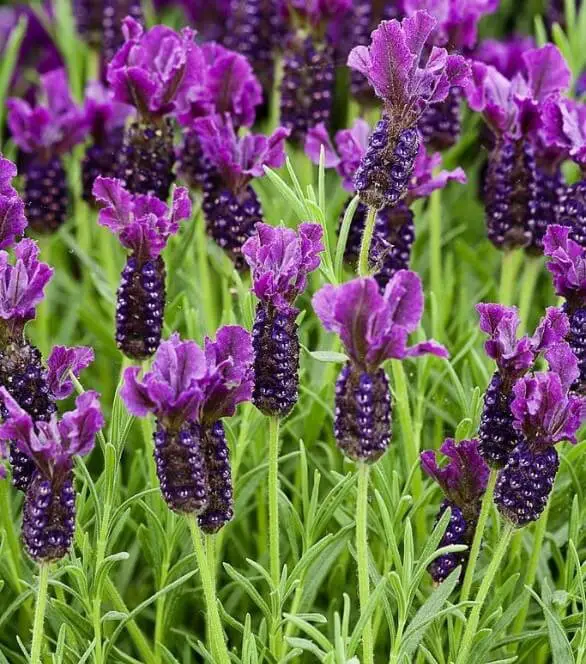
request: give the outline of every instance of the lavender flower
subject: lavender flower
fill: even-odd
[[[535,41],[532,37],[524,35],[514,35],[507,39],[486,39],[480,42],[474,52],[474,59],[492,66],[507,79],[512,80],[516,75],[524,73],[524,67],[523,54],[528,51],[535,48]]]
[[[338,446],[349,457],[357,461],[373,462],[379,459],[388,448],[391,438],[391,399],[388,379],[382,365],[386,359],[402,359],[428,353],[447,358],[446,349],[435,341],[428,341],[407,347],[407,336],[418,327],[423,311],[423,292],[419,276],[409,271],[399,271],[390,281],[382,295],[376,281],[371,278],[359,278],[337,287],[327,284],[313,297],[313,305],[326,330],[338,333],[349,357],[339,376],[336,387],[336,411],[334,429]]]
[[[419,198],[426,198],[435,190],[445,187],[450,180],[466,183],[466,175],[460,167],[452,171],[436,171],[441,165],[442,158],[438,152],[430,156],[421,144],[416,158],[413,172],[404,201],[393,207],[387,206],[377,212],[374,233],[369,256],[371,265],[375,270],[375,278],[382,290],[397,271],[408,268],[415,235],[414,217],[409,205]],[[367,150],[370,127],[363,119],[357,119],[351,129],[338,131],[335,137],[337,152],[332,145],[325,127],[322,123],[309,131],[305,143],[305,152],[315,163],[319,163],[320,151],[324,147],[325,167],[335,167],[342,179],[342,186],[350,192],[354,192],[354,174]],[[345,260],[349,263],[357,262],[367,215],[367,205],[359,203],[352,221],[345,250]],[[341,225],[345,211],[345,207],[339,221]]]
[[[251,127],[255,120],[256,109],[262,100],[262,91],[260,83],[245,57],[212,42],[202,45],[202,53],[206,63],[206,69],[201,72],[200,87],[190,87],[185,93],[186,97],[182,105],[185,110],[177,115],[177,119],[185,129],[183,144],[179,151],[179,172],[192,188],[197,188],[203,184],[210,166],[204,156],[197,131],[193,127],[197,119],[215,114],[229,114],[236,131],[241,126]]]
[[[112,91],[108,89],[99,82],[95,81],[87,85],[84,107],[85,120],[89,128],[92,144],[86,148],[85,156],[82,163],[83,198],[89,203],[93,203],[92,188],[97,176],[114,177],[117,171],[116,156],[122,148],[125,122],[134,110],[131,106],[114,101]]]
[[[0,153],[0,250],[5,249],[13,245],[17,237],[21,236],[27,226],[28,222],[24,213],[24,203],[12,185],[12,181],[17,173],[17,168],[12,162],[4,158]]]
[[[68,412],[60,419],[54,413],[48,421],[34,419],[20,407],[5,388],[1,386],[0,393],[7,415],[5,422],[0,427],[0,438],[3,442],[14,441],[20,452],[33,461],[35,470],[25,494],[22,531],[23,541],[28,554],[37,562],[48,562],[64,558],[71,545],[75,527],[75,495],[72,462],[74,456],[87,455],[93,448],[96,434],[104,424],[96,392],[87,392],[77,398],[75,410]]]
[[[484,195],[486,203],[486,221],[489,238],[497,248],[511,249],[533,244],[536,250],[540,249],[545,226],[551,222],[552,200],[555,196],[560,176],[555,161],[551,172],[544,169],[544,159],[540,160],[541,171],[536,170],[536,147],[540,147],[537,138],[542,128],[542,116],[546,104],[569,85],[570,72],[563,57],[557,48],[550,44],[538,49],[531,49],[522,54],[525,74],[518,73],[510,82],[493,67],[476,62],[472,69],[472,82],[468,89],[468,101],[473,110],[479,110],[495,136],[495,145],[490,154]]]
[[[234,415],[236,404],[251,399],[253,379],[253,350],[250,335],[243,328],[230,326],[219,329],[215,343],[207,338],[203,350],[193,342],[180,340],[177,334],[161,344],[155,356],[152,369],[138,381],[139,370],[136,366],[126,370],[121,394],[130,412],[141,418],[153,412],[157,421],[154,437],[157,471],[163,496],[169,507],[177,513],[197,513],[200,526],[205,532],[215,532],[233,517],[231,475],[228,449],[221,418]]]
[[[515,427],[519,432],[521,439],[498,476],[495,491],[495,502],[499,510],[514,526],[521,527],[538,519],[546,505],[554,483],[560,460],[553,445],[563,440],[576,443],[575,434],[584,420],[586,405],[584,398],[568,394],[579,373],[576,359],[567,344],[560,344],[549,349],[546,354],[551,370],[522,377],[513,388],[514,398],[511,404]]]
[[[258,224],[256,233],[243,246],[242,253],[252,271],[253,291],[259,300],[253,332],[255,383],[252,401],[264,415],[282,417],[288,414],[297,402],[298,393],[299,345],[296,318],[299,312],[293,305],[296,297],[305,290],[308,274],[319,267],[319,253],[323,251],[321,225],[304,223],[299,226],[299,232],[280,227],[274,228],[265,224]]]
[[[128,190],[138,194],[152,194],[163,200],[167,199],[174,177],[172,170],[175,161],[172,126],[168,115],[172,112],[179,114],[187,110],[187,91],[192,87],[199,87],[199,76],[205,65],[201,49],[194,43],[194,32],[186,28],[178,33],[165,26],[156,26],[146,32],[138,22],[128,16],[123,22],[123,31],[125,42],[109,64],[107,76],[114,93],[114,101],[132,105],[137,109],[138,120],[130,125],[126,131],[123,148],[120,154],[119,175]]]
[[[347,12],[351,5],[350,0],[295,0],[287,4],[289,22],[294,28],[287,38],[284,49],[281,89],[280,123],[291,131],[291,138],[295,141],[303,141],[307,130],[323,121],[328,126],[332,106],[334,78],[333,49],[324,37],[328,22]]]
[[[264,166],[279,168],[285,161],[284,143],[289,131],[279,126],[271,136],[248,134],[242,137],[237,137],[230,117],[211,116],[197,120],[194,124],[204,155],[211,165],[205,177],[202,207],[206,216],[208,234],[231,256],[237,269],[244,269],[245,263],[241,255],[243,243],[253,235],[255,224],[264,218],[260,202],[250,183],[253,178],[264,176]]]
[[[446,439],[439,451],[450,459],[449,463],[442,468],[438,467],[435,451],[429,450],[421,453],[421,465],[426,474],[433,478],[440,486],[446,497],[440,507],[437,519],[438,521],[449,506],[451,513],[450,520],[439,547],[457,544],[471,545],[481,508],[481,501],[488,481],[489,469],[479,453],[477,440],[464,440],[458,443],[451,439]],[[427,569],[436,583],[441,583],[458,565],[465,566],[468,558],[468,551],[463,552],[444,554],[435,559]]]
[[[512,392],[514,384],[531,368],[539,355],[561,342],[566,336],[569,330],[568,318],[563,312],[553,307],[548,308],[533,336],[524,336],[517,340],[516,332],[520,322],[516,308],[495,304],[482,304],[476,306],[480,319],[480,329],[490,336],[485,343],[485,350],[488,356],[496,361],[497,369],[492,378],[484,397],[484,406],[479,429],[479,451],[488,464],[495,468],[502,468],[515,447],[520,441],[518,431],[513,425],[513,414],[511,410]]]
[[[365,75],[384,104],[383,116],[371,135],[368,148],[355,177],[355,187],[365,205],[379,209],[395,205],[406,195],[408,183],[412,175],[420,141],[416,126],[427,105],[445,100],[451,87],[462,84],[467,77],[468,66],[461,56],[448,56],[444,48],[433,47],[427,61],[422,61],[424,49],[436,25],[436,21],[426,13],[420,11],[402,21],[384,21],[372,34],[371,47],[359,46],[353,49],[348,60],[349,66]]]
[[[8,122],[14,141],[26,155],[24,162],[25,189],[24,198],[27,209],[27,215],[31,228],[38,233],[52,233],[65,222],[69,198],[66,175],[61,157],[86,136],[87,126],[81,109],[73,103],[70,94],[65,69],[58,69],[41,76],[41,94],[42,102],[33,107],[22,99],[12,98],[7,101]]]
[[[552,276],[557,295],[564,297],[566,301],[563,308],[569,319],[570,329],[566,339],[578,361],[579,377],[573,386],[574,390],[581,394],[586,393],[586,250],[569,237],[571,233],[569,228],[556,225],[551,225],[544,238],[545,253],[550,259],[547,266]]]
[[[159,346],[163,322],[165,303],[165,265],[161,254],[170,236],[178,232],[179,222],[191,216],[191,205],[186,188],[176,188],[173,193],[173,200],[171,209],[164,203],[151,195],[133,195],[126,190],[120,180],[98,177],[93,188],[93,196],[103,207],[99,214],[98,222],[117,234],[122,245],[131,252],[121,275],[121,283],[117,293],[116,328],[116,339],[118,347],[130,358],[143,359],[153,354]]]

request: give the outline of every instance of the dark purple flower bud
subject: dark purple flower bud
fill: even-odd
[[[102,12],[102,50],[105,62],[110,63],[118,50],[124,45],[124,37],[122,24],[125,17],[129,16],[139,23],[143,23],[143,14],[141,4],[139,0],[102,0],[103,11]]]
[[[543,254],[544,248],[544,237],[549,226],[557,222],[557,212],[560,198],[565,188],[561,169],[557,166],[552,173],[537,165],[536,170],[535,189],[532,197],[530,226],[532,230],[532,236],[531,243],[528,247],[528,252],[536,254]]]
[[[206,465],[209,488],[207,508],[198,516],[199,526],[204,533],[211,534],[218,532],[221,528],[233,518],[233,494],[229,450],[222,422],[218,421],[213,424],[204,428],[202,446]]]
[[[418,124],[418,128],[423,138],[425,145],[434,150],[445,150],[456,144],[460,136],[462,115],[461,108],[462,90],[458,87],[452,87],[445,100],[429,105],[422,114]]]
[[[441,469],[437,463],[435,451],[428,450],[421,454],[421,465],[425,473],[437,481],[446,497],[440,508],[437,520],[439,520],[447,507],[451,507],[451,517],[445,533],[440,542],[441,547],[453,544],[471,545],[481,507],[481,501],[488,481],[489,469],[479,452],[478,440],[464,440],[457,444],[453,439],[446,439],[439,451],[450,458],[450,462]],[[468,551],[458,553],[441,555],[427,569],[436,583],[442,582],[458,565],[465,565],[468,558]]]
[[[213,169],[208,160],[205,158],[197,132],[186,128],[183,133],[183,143],[177,151],[177,171],[182,181],[187,184],[191,190],[197,190],[203,187],[209,174]]]
[[[8,123],[14,139],[19,148],[27,154],[24,169],[25,182],[24,189],[24,199],[27,209],[27,215],[31,228],[39,233],[52,233],[65,222],[69,198],[67,180],[61,159],[61,155],[83,140],[88,130],[88,124],[81,109],[72,102],[65,69],[58,69],[41,76],[40,102],[34,107],[22,99],[11,98],[7,101]]]
[[[372,463],[378,460],[386,451],[390,445],[392,432],[391,396],[388,378],[382,368],[375,371],[362,371],[349,361],[341,371],[336,384],[334,432],[337,445],[346,456],[354,460]]]
[[[201,428],[198,424],[191,422],[185,422],[176,432],[166,426],[159,420],[154,435],[154,455],[158,477],[163,497],[169,508],[178,513],[201,513],[208,503],[209,491],[207,472],[202,449],[202,433]]]
[[[75,494],[72,481],[72,457],[86,455],[93,449],[96,434],[104,424],[96,392],[87,392],[77,397],[75,410],[65,413],[60,420],[54,413],[49,421],[35,420],[21,408],[3,386],[0,393],[6,412],[5,422],[0,426],[0,440],[15,444],[20,452],[33,461],[35,468],[26,491],[23,513],[23,540],[28,553],[36,562],[49,562],[65,556],[71,544],[75,526]]]
[[[371,47],[357,46],[351,52],[348,61],[350,67],[366,76],[377,94],[384,102],[384,115],[371,136],[368,149],[355,178],[356,189],[366,204],[379,209],[388,205],[394,205],[405,196],[419,144],[416,125],[426,106],[446,99],[451,87],[463,84],[468,76],[468,66],[461,56],[448,56],[446,50],[434,47],[428,60],[422,60],[423,50],[437,24],[436,20],[424,11],[418,11],[400,23],[396,20],[385,21],[372,34]]]
[[[283,71],[281,83],[280,116],[280,123],[290,131],[292,141],[303,141],[308,130],[322,122],[328,126],[332,107],[334,82],[333,52],[330,46],[300,33],[295,33],[289,37],[283,57]]]
[[[559,197],[559,204],[557,208],[557,223],[570,228],[570,238],[583,247],[586,247],[586,181],[583,180],[572,185],[565,187]]]
[[[245,56],[259,78],[265,91],[272,91],[274,70],[273,53],[282,31],[277,4],[272,0],[231,0],[230,7],[230,13],[227,24],[227,33],[224,42],[227,47]]]
[[[375,23],[373,15],[373,11],[372,0],[360,0],[352,3],[351,13],[347,18],[350,30],[350,37],[352,46],[361,45],[368,45],[373,28]],[[351,70],[350,89],[352,95],[356,100],[363,105],[371,105],[374,97],[372,89],[366,77],[358,71]]]
[[[452,510],[449,523],[439,545],[441,547],[460,544],[470,545],[473,538],[474,528],[475,524],[471,527],[464,517],[461,509],[446,499],[441,504],[437,517],[436,522],[440,520],[442,516],[448,507]],[[451,553],[440,555],[429,565],[428,570],[429,573],[436,584],[442,583],[458,566],[464,567],[467,563],[468,557],[468,551],[463,551],[458,553]]]
[[[195,121],[194,126],[199,138],[203,152],[209,163],[204,184],[204,197],[202,206],[205,213],[208,232],[222,248],[226,250],[239,270],[245,266],[241,255],[243,243],[254,234],[255,224],[264,218],[259,200],[249,183],[253,178],[264,176],[264,167],[279,168],[285,161],[284,143],[289,131],[279,126],[271,136],[248,134],[242,137],[237,136],[229,116],[211,116]]]
[[[299,226],[299,233],[282,227],[274,228],[265,224],[258,224],[256,234],[247,241],[243,248],[243,254],[252,271],[253,290],[259,299],[253,333],[253,343],[255,354],[255,386],[253,394],[253,402],[265,415],[286,416],[297,402],[299,355],[299,345],[296,320],[298,311],[293,305],[294,300],[305,289],[308,274],[319,267],[319,253],[323,250],[321,225],[305,223]]]

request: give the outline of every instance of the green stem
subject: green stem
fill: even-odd
[[[279,501],[279,479],[278,475],[280,426],[280,419],[273,415],[269,420],[268,480],[269,541],[268,543],[270,563],[270,574],[275,589],[279,588],[281,570],[280,569],[280,540],[278,499]],[[279,659],[282,640],[282,631],[280,626],[281,618],[279,614],[276,618],[276,623],[273,631],[272,648],[273,654]]]
[[[369,275],[369,258],[377,212],[376,208],[369,207],[361,243],[359,258],[359,276],[364,277]]]
[[[442,283],[442,221],[441,198],[441,192],[438,190],[431,194],[430,198],[429,207],[430,258],[430,273],[432,289],[438,296]],[[441,303],[441,298],[438,298],[438,303]]]
[[[478,559],[486,525],[493,501],[494,492],[497,476],[497,470],[491,470],[488,480],[487,486],[482,500],[481,509],[470,550],[468,562],[461,590],[460,597],[460,602],[466,602],[470,595],[470,591],[472,587],[475,570]]]
[[[364,463],[360,463],[358,470],[357,505],[356,510],[356,544],[360,608],[361,612],[365,611],[370,599],[368,560],[368,542],[367,519],[369,478],[370,467]],[[363,649],[363,664],[374,664],[374,649],[371,619],[365,623],[362,637]]]
[[[501,535],[501,538],[483,578],[481,585],[475,599],[475,605],[466,624],[466,628],[463,637],[456,664],[468,664],[469,660],[469,655],[473,641],[477,633],[482,609],[507,550],[513,531],[513,525],[508,523]]]
[[[210,648],[216,664],[231,664],[218,609],[215,585],[207,558],[201,532],[199,528],[195,517],[188,517],[188,523],[195,552],[207,610],[207,617],[210,636]]]
[[[523,256],[521,250],[508,250],[503,253],[501,267],[501,277],[499,289],[499,303],[505,305],[510,306],[513,302],[515,290],[515,281]]]
[[[551,501],[549,500],[541,517],[537,522],[535,526],[534,540],[524,582],[526,586],[532,587],[535,582],[543,545],[547,529],[549,509]],[[519,634],[523,629],[527,615],[529,606],[530,598],[527,597],[513,624],[512,631],[513,636]]]
[[[543,264],[541,258],[535,257],[531,257],[526,262],[522,280],[519,301],[519,316],[521,321],[518,334],[522,335],[527,327],[528,321],[532,306],[535,289]]]
[[[33,628],[31,651],[31,664],[41,664],[41,654],[44,632],[44,623],[48,592],[49,566],[47,563],[39,565],[38,589],[36,600]]]

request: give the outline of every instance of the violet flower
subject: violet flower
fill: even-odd
[[[85,120],[89,128],[92,144],[86,148],[85,156],[82,163],[83,198],[86,202],[93,204],[92,188],[97,176],[110,177],[115,177],[117,170],[116,157],[122,148],[125,122],[133,112],[132,106],[114,101],[112,91],[108,89],[99,82],[93,81],[87,85],[84,106]]]
[[[446,439],[439,451],[450,459],[449,463],[442,468],[438,467],[435,451],[430,450],[420,453],[422,470],[439,484],[445,496],[437,517],[438,521],[449,506],[451,512],[450,520],[439,547],[457,544],[471,545],[480,513],[482,497],[486,489],[489,473],[489,469],[479,452],[477,440],[464,440],[458,443],[451,439]],[[458,565],[465,566],[468,559],[468,551],[444,554],[435,559],[427,568],[435,583],[443,582]]]
[[[321,241],[323,232],[320,224],[302,223],[297,233],[290,229],[258,223],[256,232],[243,246],[242,253],[252,272],[252,289],[259,301],[253,331],[253,343],[255,354],[255,384],[252,403],[265,415],[283,417],[291,411],[298,399],[299,341],[296,319],[299,311],[294,305],[294,301],[306,288],[308,274],[317,269],[320,261],[319,254],[324,248]]]
[[[556,223],[571,227],[570,237],[582,246],[586,248],[586,105],[569,99],[551,100],[543,109],[543,130],[542,135],[544,144],[551,150],[556,151],[560,159],[572,159],[580,167],[582,174],[582,179],[571,185],[564,187],[557,202],[556,211]]]
[[[506,39],[488,39],[482,40],[474,50],[474,59],[492,66],[507,79],[511,80],[518,74],[523,74],[525,70],[525,66],[523,58],[524,53],[536,47],[535,41],[532,36],[522,35],[514,35]]]
[[[479,451],[488,464],[494,468],[502,468],[512,451],[519,442],[519,435],[513,424],[513,415],[511,411],[513,384],[531,369],[539,355],[561,342],[568,335],[569,325],[567,316],[555,307],[548,308],[532,337],[524,336],[518,339],[516,334],[520,321],[516,308],[495,304],[480,303],[476,308],[480,318],[480,329],[490,337],[485,343],[485,350],[488,356],[496,361],[497,369],[493,376],[484,396],[484,404],[479,431]]]
[[[35,419],[21,407],[4,387],[0,387],[0,397],[3,401],[6,418],[0,429],[0,440],[6,443],[12,440],[20,452],[33,461],[35,469],[25,494],[23,513],[22,535],[25,548],[32,559],[39,563],[59,560],[66,555],[72,543],[75,527],[75,492],[73,484],[73,457],[87,455],[94,446],[96,433],[105,425],[96,392],[86,392],[77,398],[75,410],[65,413],[60,420],[54,412],[49,421]]]
[[[450,53],[469,53],[475,45],[477,40],[478,24],[483,17],[493,12],[498,8],[499,0],[431,0],[422,2],[421,0],[403,0],[403,11],[406,16],[412,16],[419,10],[425,10],[438,21],[431,39],[433,45],[446,48]],[[456,144],[461,131],[461,104],[463,93],[460,85],[451,87],[445,99],[438,101],[427,106],[419,120],[418,127],[426,146],[435,150],[444,150]]]
[[[575,391],[582,395],[586,394],[586,250],[570,238],[571,232],[569,228],[556,225],[551,225],[548,229],[544,239],[545,254],[549,259],[547,267],[552,276],[556,294],[566,299],[562,310],[568,315],[570,328],[566,339],[578,361],[579,377],[573,387]]]
[[[495,138],[494,146],[490,154],[484,194],[486,205],[486,220],[489,240],[498,248],[511,249],[530,246],[537,252],[541,251],[542,239],[548,224],[552,222],[557,194],[561,185],[559,162],[543,151],[539,141],[545,105],[569,86],[570,71],[562,55],[556,47],[550,44],[538,49],[531,49],[523,53],[524,72],[516,75],[509,81],[493,67],[476,62],[472,68],[472,81],[467,91],[468,101],[473,110],[481,111]]]
[[[170,236],[179,232],[179,222],[191,217],[191,203],[186,189],[181,187],[174,189],[171,208],[154,196],[132,194],[124,188],[121,180],[97,177],[93,189],[93,196],[102,207],[97,221],[117,235],[122,245],[130,252],[121,275],[121,283],[117,293],[116,322],[116,342],[121,351],[128,357],[135,359],[144,359],[152,355],[159,346],[163,322],[166,296],[165,287],[165,265],[161,254]]]
[[[370,250],[370,263],[375,271],[374,276],[382,290],[397,271],[408,268],[415,236],[414,214],[409,207],[416,199],[428,197],[434,190],[443,188],[452,180],[462,183],[466,183],[466,175],[460,167],[452,171],[436,171],[441,165],[441,154],[428,155],[423,144],[419,148],[405,199],[393,207],[387,206],[377,212],[373,238]],[[325,127],[322,123],[309,131],[305,143],[305,152],[314,163],[319,163],[320,151],[324,147],[325,167],[335,167],[342,180],[342,185],[348,192],[354,192],[354,175],[367,150],[370,127],[363,119],[357,119],[351,129],[338,131],[335,137],[337,151],[332,145]],[[368,210],[364,203],[359,203],[350,226],[345,252],[345,259],[349,264],[357,263]],[[350,202],[349,198],[340,217],[341,226],[346,208]]]
[[[208,233],[230,256],[239,270],[245,268],[245,262],[241,254],[243,244],[253,235],[256,222],[263,221],[263,213],[260,202],[250,183],[256,177],[264,177],[264,167],[279,168],[285,160],[284,142],[290,132],[279,126],[270,137],[252,133],[238,138],[229,116],[211,116],[196,120],[194,124],[204,154],[210,165],[205,178],[202,208],[205,214]]]
[[[419,147],[420,140],[417,130],[417,122],[427,105],[445,100],[451,87],[463,84],[468,76],[468,66],[462,56],[449,56],[444,48],[433,47],[427,60],[423,53],[437,23],[429,14],[420,11],[400,23],[396,20],[384,21],[372,34],[371,47],[359,46],[353,49],[348,59],[349,66],[365,75],[384,104],[383,116],[371,135],[368,148],[355,177],[355,187],[365,205],[378,209],[395,205],[405,197]]]
[[[17,174],[17,168],[12,162],[5,158],[0,154],[0,250],[11,247],[15,242],[17,237],[22,235],[28,223],[27,219],[24,213],[24,203],[12,185],[12,180]]]
[[[445,348],[433,340],[407,347],[407,336],[418,327],[423,311],[423,293],[420,278],[411,271],[399,271],[390,281],[382,294],[374,278],[358,278],[339,286],[325,285],[313,298],[314,309],[326,330],[338,334],[349,357],[339,376],[336,386],[336,402],[334,430],[337,443],[344,454],[355,461],[374,462],[385,453],[391,441],[391,398],[388,378],[382,364],[389,359],[403,359],[429,353],[442,357],[448,357]]]
[[[520,379],[513,388],[514,398],[511,404],[515,428],[519,431],[520,441],[511,454],[505,466],[500,472],[496,483],[494,499],[499,510],[514,526],[521,527],[538,519],[546,505],[553,486],[559,465],[559,460],[554,445],[563,440],[576,443],[575,434],[584,421],[586,413],[586,399],[570,394],[571,387],[579,376],[577,360],[567,344],[560,344],[549,349],[546,354],[551,371],[530,374]]]
[[[198,87],[192,87],[186,90],[182,113],[178,114],[177,119],[184,128],[184,138],[178,156],[180,174],[192,188],[198,188],[203,184],[210,166],[203,154],[198,134],[194,127],[194,123],[197,119],[215,114],[228,114],[236,131],[241,127],[249,127],[253,125],[256,117],[256,109],[262,101],[262,91],[260,83],[256,77],[251,66],[243,55],[229,50],[214,42],[203,44],[201,50],[207,67],[201,73],[201,79]]]
[[[130,413],[142,418],[152,411],[156,418],[156,429],[154,435],[155,450],[154,454],[163,497],[171,510],[180,513],[197,513],[200,526],[205,532],[216,532],[233,517],[232,489],[229,452],[221,419],[234,415],[236,405],[251,398],[253,382],[253,350],[250,334],[240,327],[225,326],[218,331],[216,341],[206,340],[203,351],[195,342],[181,340],[176,334],[161,344],[155,356],[152,369],[138,380],[139,368],[133,367],[126,370],[121,395]]]
[[[291,140],[302,141],[307,131],[321,122],[328,126],[332,107],[334,82],[333,48],[326,38],[327,23],[349,11],[352,0],[293,0],[287,4],[289,22],[292,27],[284,45],[280,106],[280,123],[291,131]]]
[[[137,109],[138,119],[127,128],[120,157],[118,175],[124,181],[126,188],[136,194],[152,194],[163,200],[167,199],[174,176],[172,170],[175,161],[172,124],[168,115],[173,112],[179,114],[186,110],[187,91],[193,86],[199,87],[199,78],[205,66],[201,49],[194,43],[194,32],[186,27],[179,33],[165,26],[156,26],[146,32],[138,22],[128,16],[123,22],[123,31],[125,42],[109,64],[107,78],[113,90],[115,101],[132,105]]]
[[[7,121],[15,143],[26,156],[23,169],[25,181],[24,199],[27,209],[27,215],[31,228],[38,233],[52,233],[65,222],[69,200],[68,184],[61,156],[83,140],[87,132],[87,126],[81,108],[73,103],[64,69],[58,69],[41,76],[40,95],[41,101],[34,107],[22,99],[10,98],[6,103],[8,111]]]

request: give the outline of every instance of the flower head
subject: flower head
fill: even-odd
[[[6,103],[8,114],[7,120],[14,139],[19,148],[25,152],[49,151],[58,154],[69,150],[84,139],[88,129],[83,110],[72,101],[65,69],[57,69],[41,76],[40,103],[33,107],[23,99],[11,98]]]
[[[559,344],[548,351],[546,355],[551,371],[528,374],[516,382],[513,388],[514,398],[511,404],[515,428],[523,433],[528,443],[534,448],[549,446],[563,440],[576,443],[575,435],[586,415],[586,399],[569,393],[570,388],[580,374],[576,357],[567,344]]]
[[[16,259],[14,265],[9,263],[9,255],[4,251],[0,251],[0,318],[17,323],[23,323],[35,317],[35,307],[44,298],[44,288],[51,278],[54,270],[46,264],[38,260],[40,251],[38,246],[33,240],[24,239],[15,246],[14,253]]]
[[[16,166],[12,162],[4,158],[0,153],[0,249],[5,249],[13,245],[16,238],[22,234],[28,223],[24,211],[24,203],[16,191],[12,186],[12,179],[16,176],[17,172]]]
[[[3,442],[14,441],[19,450],[35,461],[36,465],[44,470],[55,468],[69,467],[73,456],[82,456],[88,454],[93,448],[96,434],[104,424],[97,393],[92,391],[85,392],[76,399],[75,409],[64,414],[60,420],[55,413],[49,421],[34,421],[30,415],[23,410],[4,387],[0,387],[0,395],[7,413],[4,423],[0,427],[0,438]]]
[[[325,125],[321,123],[308,131],[305,143],[305,152],[314,163],[319,163],[321,148],[324,147],[324,167],[335,167],[342,180],[342,184],[347,191],[354,192],[354,177],[357,169],[368,148],[368,140],[371,133],[370,126],[363,119],[357,119],[351,129],[338,131],[335,136],[336,148],[332,145]],[[413,172],[409,182],[406,203],[410,205],[415,199],[428,197],[433,191],[444,188],[451,179],[465,184],[468,178],[460,166],[452,171],[438,170],[442,163],[441,153],[428,154],[423,143],[419,148],[414,164]]]
[[[223,417],[232,415],[237,404],[250,398],[252,391],[252,347],[249,333],[237,326],[225,326],[219,330],[215,343],[207,338],[203,350],[193,341],[181,341],[177,333],[161,344],[156,352],[152,368],[139,380],[140,369],[136,367],[127,368],[121,395],[129,411],[136,416],[143,417],[151,411],[170,427],[179,427],[186,421],[212,423]]]
[[[279,127],[269,136],[257,134],[248,134],[239,138],[235,132],[232,120],[227,115],[201,118],[195,121],[194,127],[200,140],[203,151],[208,160],[213,164],[220,174],[224,182],[235,192],[246,185],[253,177],[260,177],[264,175],[264,167],[278,168],[283,165],[285,158],[284,143],[289,134],[287,129]]]
[[[373,372],[387,359],[400,359],[430,353],[446,358],[448,354],[444,347],[432,340],[407,347],[407,336],[418,327],[423,311],[423,293],[420,278],[413,271],[401,270],[395,274],[381,295],[377,282],[372,278],[359,278],[338,286],[326,285],[313,297],[313,305],[326,330],[339,334],[346,351],[357,365]]]
[[[570,229],[564,226],[552,225],[548,229],[544,238],[544,254],[550,258],[547,267],[553,278],[555,289],[557,294],[573,301],[577,300],[580,306],[584,304],[586,297],[586,252],[583,247],[569,238]]]
[[[489,468],[478,451],[478,440],[464,440],[458,443],[451,439],[446,439],[439,451],[450,459],[448,464],[440,468],[437,462],[436,452],[431,450],[421,453],[421,465],[426,474],[433,478],[440,486],[448,499],[462,509],[479,500],[485,491],[489,473]]]
[[[471,79],[466,87],[468,102],[473,110],[482,112],[485,120],[492,130],[498,135],[508,134],[516,138],[536,132],[542,128],[542,112],[545,103],[558,95],[569,86],[571,75],[569,68],[560,50],[551,43],[541,48],[528,50],[521,55],[525,70],[509,80],[493,67],[477,62],[473,64]]]
[[[480,320],[480,329],[491,337],[485,343],[485,350],[488,356],[496,361],[500,374],[512,378],[520,376],[530,368],[539,354],[562,341],[569,331],[569,324],[567,316],[557,308],[553,307],[548,308],[532,337],[526,336],[518,338],[516,334],[520,321],[516,308],[497,304],[480,303],[476,307]]]
[[[202,80],[200,85],[185,88],[182,93],[185,97],[180,105],[184,110],[177,117],[184,126],[191,126],[195,119],[214,114],[229,114],[235,126],[252,126],[256,116],[256,108],[262,101],[262,88],[248,60],[241,54],[230,50],[214,42],[202,44],[201,49],[205,64],[205,68],[201,73]]]
[[[72,394],[74,387],[71,377],[72,373],[77,379],[83,369],[87,368],[94,360],[94,352],[92,348],[83,346],[75,347],[55,346],[52,350],[47,361],[47,384],[51,393],[58,399],[64,399]]]
[[[298,233],[288,228],[270,226],[259,222],[257,226],[257,233],[244,244],[242,252],[252,271],[253,291],[261,301],[269,302],[278,308],[289,311],[294,300],[306,287],[308,274],[319,267],[319,254],[324,248],[321,240],[323,232],[320,225],[312,223],[301,223]]]
[[[94,139],[100,139],[106,136],[116,129],[123,128],[127,119],[134,111],[133,107],[125,103],[121,103],[115,100],[112,90],[105,87],[101,82],[91,81],[86,87],[84,107],[85,120]]]
[[[158,25],[145,32],[140,24],[129,16],[123,20],[123,33],[126,41],[113,58],[108,67],[107,78],[113,90],[115,100],[135,107],[142,116],[161,116],[173,111],[180,113],[186,110],[187,91],[191,86],[199,87],[201,73],[206,67],[201,49],[194,41],[195,32],[186,27],[179,33],[166,26]]]
[[[385,102],[385,110],[396,128],[409,127],[414,123],[428,104],[444,100],[448,94],[450,87],[464,83],[468,75],[468,65],[462,56],[449,56],[444,48],[432,47],[428,59],[423,55],[437,23],[426,11],[419,11],[400,22],[396,20],[384,21],[372,34],[371,46],[357,46],[350,52],[347,65],[363,74],[369,80],[377,95]]]
[[[98,177],[94,183],[93,196],[103,206],[99,214],[98,222],[119,236],[121,244],[141,258],[156,258],[164,248],[169,237],[179,231],[179,221],[189,218],[191,214],[191,204],[187,190],[181,186],[174,189],[171,209],[159,199],[150,195],[134,195],[126,190],[119,179]]]

